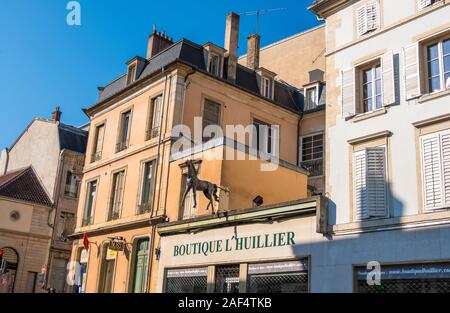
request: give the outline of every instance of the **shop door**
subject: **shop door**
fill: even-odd
[[[215,293],[239,293],[239,265],[233,265],[231,266],[220,266],[216,267],[216,286]]]
[[[147,279],[146,280],[147,275],[148,251],[148,243],[149,243],[148,239],[144,239],[137,242],[137,248],[135,258],[133,288],[132,292],[137,293],[141,293],[145,292]]]
[[[112,291],[112,287],[114,271],[115,260],[107,260],[105,263],[105,276],[103,288],[103,292],[106,293],[111,293]]]

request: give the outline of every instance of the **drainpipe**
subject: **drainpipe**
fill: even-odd
[[[152,220],[154,216],[155,210],[155,203],[156,185],[157,183],[155,179],[152,192],[153,198],[153,205],[150,216],[150,221],[151,229],[149,241],[148,259],[147,266],[147,272],[146,291],[149,292],[150,290],[150,284],[151,276],[152,264],[154,245],[154,239],[156,232],[156,225],[153,225]],[[156,177],[158,172],[160,159],[160,150],[162,134],[162,127],[163,115],[165,103],[167,84],[168,74],[166,74],[166,69],[164,66],[161,71],[162,74],[165,75],[164,82],[164,87],[163,91],[161,108],[160,113],[160,129],[158,137],[157,152],[157,157],[155,170],[154,172]]]

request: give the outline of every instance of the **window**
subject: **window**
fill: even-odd
[[[93,212],[95,204],[96,199],[97,187],[97,181],[95,180],[90,182],[89,182],[87,186],[87,195],[85,209],[82,225],[83,226],[91,225],[93,222]]]
[[[165,290],[166,293],[206,293],[207,289],[207,276],[208,270],[206,266],[201,268],[177,269],[170,269],[166,271]]]
[[[255,128],[256,134],[253,139],[253,146],[256,147],[257,151],[267,154],[278,155],[278,130],[277,125],[271,125],[267,123],[260,120],[254,119],[253,124]]]
[[[212,53],[210,54],[209,65],[209,72],[214,75],[219,76],[220,72],[220,59],[219,55]]]
[[[133,65],[129,66],[128,70],[127,81],[127,85],[135,81],[136,75],[136,66],[134,63]]]
[[[387,202],[386,161],[386,148],[383,146],[380,147],[368,148],[364,150],[354,153],[353,158],[354,202],[356,213],[356,220],[368,219],[374,217],[385,217],[387,214]]]
[[[311,177],[314,177],[323,175],[323,134],[318,134],[311,136],[303,137],[301,143],[302,143],[301,147],[302,151],[301,156],[301,165],[309,171]]]
[[[131,121],[131,110],[124,113],[122,113],[121,118],[120,130],[119,134],[119,138],[116,149],[116,152],[122,151],[128,147],[128,143],[129,133]]]
[[[441,0],[418,0],[418,8],[421,9],[422,9],[431,5]]]
[[[266,77],[261,77],[261,92],[264,97],[271,99],[273,99],[273,80]]]
[[[142,188],[141,192],[139,209],[138,214],[142,214],[150,212],[152,207],[153,195],[153,189],[155,181],[153,177],[154,175],[155,161],[150,161],[145,163],[144,162],[143,171],[143,175]]]
[[[378,27],[378,23],[379,19],[378,14],[378,5],[377,1],[373,1],[364,5],[357,10],[357,30],[359,37],[369,32],[376,30]]]
[[[93,153],[91,157],[91,161],[93,162],[97,161],[101,159],[103,143],[104,134],[105,126],[104,124],[97,126],[95,130],[95,137],[94,144]]]
[[[377,63],[367,68],[361,70],[362,77],[361,81],[362,99],[362,112],[370,112],[380,108],[383,106],[382,91],[381,65],[382,64]]]
[[[110,202],[110,206],[108,218],[108,221],[114,220],[120,218],[121,209],[123,200],[123,196],[124,182],[125,171],[121,171],[113,174],[112,183],[112,188]]]
[[[319,96],[318,91],[318,86],[314,86],[316,87],[306,88],[305,91],[305,99],[306,97],[305,106],[305,111],[311,110],[315,109],[318,105],[318,100]]]
[[[73,233],[75,228],[74,221],[75,223],[75,216],[73,213],[65,212],[61,212],[58,219],[57,218],[56,233],[56,240],[58,240],[62,242],[66,242],[69,240],[68,235],[69,235]]]
[[[422,172],[424,208],[429,211],[450,207],[450,130],[446,130],[441,132],[428,135],[421,137]]]
[[[179,215],[181,220],[182,219],[189,219],[195,217],[196,213],[196,208],[194,208],[194,200],[192,190],[186,195],[184,205],[185,206],[181,208],[181,211]],[[183,195],[186,189],[187,183],[187,172],[182,174],[181,188],[180,193],[180,208]]]
[[[148,124],[148,128],[146,136],[146,140],[151,140],[149,139],[155,138],[159,135],[160,127],[160,117],[162,101],[162,96],[158,96],[158,97],[152,99],[150,105],[150,111]]]
[[[216,278],[215,287],[215,293],[239,293],[239,280],[240,268],[239,264],[235,265],[218,266],[216,267],[215,280]]]
[[[78,193],[80,181],[71,171],[68,171],[67,174],[66,178],[66,182],[64,191],[64,195],[69,197],[76,198],[78,197]]]
[[[131,288],[133,293],[145,293],[147,284],[148,262],[149,241],[146,237],[145,239],[141,239],[137,240],[134,251],[133,277],[132,284]]]
[[[450,39],[446,39],[430,45],[426,46],[426,60],[427,76],[428,88],[429,92],[434,92],[450,88]]]
[[[212,136],[206,136],[205,133],[205,128],[210,125],[215,125],[220,126],[221,105],[220,104],[207,99],[206,98],[204,102],[203,115],[203,142],[209,141],[214,137]],[[213,134],[216,135],[218,134]]]

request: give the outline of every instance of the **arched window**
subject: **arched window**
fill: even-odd
[[[149,242],[149,238],[142,238],[136,240],[134,246],[133,260],[132,273],[131,292],[136,293],[143,293],[146,291],[148,270],[148,262]]]
[[[14,291],[16,275],[18,269],[19,259],[19,255],[15,249],[10,247],[5,247],[0,249],[4,250],[3,251],[3,258],[6,262],[6,270],[4,274],[0,276],[0,293],[13,293]]]

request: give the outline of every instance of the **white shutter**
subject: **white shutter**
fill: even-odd
[[[375,30],[378,28],[378,3],[375,1],[370,3],[366,4],[366,9],[367,27],[366,31],[370,31]]]
[[[341,88],[342,88],[341,92],[342,102],[342,117],[347,118],[356,115],[355,100],[355,71],[353,68],[349,70],[342,71],[342,84]]]
[[[444,195],[443,202],[444,206],[450,206],[450,132],[445,132],[447,133],[442,134],[440,140],[441,138],[441,147],[442,155],[441,153],[442,161],[442,173],[443,187]]]
[[[370,216],[368,215],[367,198],[366,172],[366,155],[365,150],[354,154],[353,166],[354,182],[354,204],[356,211],[356,219],[359,220],[366,219]]]
[[[421,9],[422,9],[430,5],[431,5],[432,1],[433,0],[418,0],[418,8]]]
[[[420,89],[419,56],[419,43],[414,44],[403,48],[404,59],[405,79],[405,96],[407,100],[420,96],[421,92]]]
[[[367,31],[367,13],[366,6],[361,6],[357,11],[357,27],[358,35],[360,36],[366,33]]]
[[[394,67],[394,61],[393,52],[391,51],[382,56],[381,60],[382,72],[382,83],[383,101],[383,105],[389,105],[395,103],[396,99],[395,98],[395,90]]]
[[[273,156],[278,157],[279,155],[279,125],[271,125],[272,138],[272,142],[271,153]]]
[[[385,147],[377,147],[375,148],[368,148],[366,151],[366,162],[367,166],[366,170],[367,200],[368,211],[369,217],[382,217],[386,216],[387,200],[386,164],[386,151]]]
[[[433,134],[433,135],[422,138],[422,161],[423,183],[423,187],[424,207],[428,210],[433,210],[441,207],[442,203],[442,195],[441,166],[441,159],[439,134]]]

